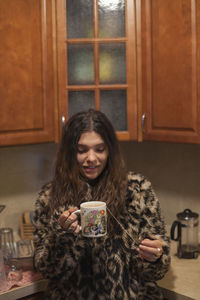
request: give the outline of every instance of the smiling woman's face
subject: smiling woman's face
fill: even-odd
[[[108,151],[106,146],[103,140],[100,135],[93,131],[89,132],[86,132],[82,134],[78,142],[77,149],[77,159],[80,169],[81,174],[87,178],[91,180],[95,179],[101,174],[105,167],[107,162],[108,155]]]

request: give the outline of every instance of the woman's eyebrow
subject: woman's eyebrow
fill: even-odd
[[[94,147],[105,146],[105,143],[100,143],[95,145],[94,146]],[[77,146],[89,147],[88,146],[87,144],[82,144],[78,143]]]

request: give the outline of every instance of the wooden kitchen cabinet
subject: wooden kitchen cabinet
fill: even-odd
[[[142,105],[139,120],[140,125],[142,114],[145,114],[144,123],[144,134],[140,130],[140,135],[144,140],[177,142],[190,143],[200,143],[200,1],[196,0],[178,0],[174,1],[168,0],[156,0],[150,1],[140,0],[136,0],[137,27],[138,47],[137,51],[138,69],[138,100]]]
[[[54,113],[55,109],[54,104],[53,58],[52,25],[52,4],[50,0],[0,0],[0,78],[0,145],[11,145],[54,141],[55,131]]]
[[[22,298],[17,298],[20,300],[44,300],[45,298],[44,293],[42,292],[38,292],[40,293],[36,293]]]
[[[144,140],[191,143],[200,143],[200,2],[196,0],[131,0],[121,1],[119,6],[124,7],[124,15],[110,9],[110,1],[101,4],[109,7],[112,16],[110,20],[104,7],[98,8],[98,1],[93,0],[88,1],[46,0],[0,0],[0,119],[0,145],[8,145],[57,141],[61,135],[61,120],[67,120],[72,113],[76,112],[77,108],[81,110],[91,107],[107,112],[113,123],[120,140]],[[88,9],[80,8],[75,11],[82,12],[77,18],[70,4],[78,5],[92,4]],[[115,13],[121,15],[123,25],[118,33],[114,22],[121,24],[115,18]],[[72,25],[74,33],[67,21],[70,17],[69,9],[72,9]],[[86,23],[81,26],[76,21],[80,19]],[[142,115],[144,115],[144,128],[141,127]],[[121,73],[119,67],[124,62]]]
[[[56,5],[58,64],[58,88],[59,120],[66,120],[73,114],[79,111],[94,108],[104,112],[111,121],[115,129],[120,140],[137,140],[137,110],[136,87],[136,34],[135,11],[135,3],[133,0],[111,1],[95,1],[97,0],[86,1],[56,0]],[[60,132],[61,130],[61,121],[60,123]]]

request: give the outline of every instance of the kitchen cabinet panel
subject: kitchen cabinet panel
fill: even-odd
[[[8,1],[0,0],[0,41],[1,41],[0,54],[0,145],[24,144],[29,143],[45,142],[54,140],[54,127],[53,74],[52,29],[52,10],[51,1],[47,0],[20,0]]]
[[[90,93],[94,95],[90,107],[103,111],[113,123],[119,139],[122,140],[137,140],[137,110],[136,87],[136,33],[135,10],[135,1],[129,0],[120,0],[116,2],[96,1],[84,1],[56,0],[57,37],[58,85],[59,120],[68,119],[72,111],[75,112],[82,110],[83,105],[79,106],[71,101],[71,93],[75,92],[77,96],[77,103],[83,103],[84,99],[78,99],[82,93]],[[88,100],[84,108],[88,110]],[[113,95],[117,95],[117,99],[113,99]],[[124,120],[119,125],[120,118]],[[81,7],[81,14],[77,7]],[[61,134],[61,120],[60,122],[60,136]],[[118,97],[118,95],[123,95],[123,97]]]
[[[142,1],[137,1],[138,12],[140,15],[140,33],[141,51],[137,53],[141,60],[140,91],[141,89],[140,100],[142,103],[142,111],[145,115],[143,140],[195,143],[200,143],[200,39],[200,5],[199,1],[189,0],[178,0],[174,1],[166,0]]]
[[[61,120],[66,120],[75,112],[91,107],[104,111],[114,123],[118,138],[122,140],[146,140],[191,143],[200,143],[200,2],[196,0],[156,0],[152,1],[140,0],[122,0],[116,9],[107,10],[107,4],[99,1],[80,1],[81,7],[76,16],[78,2],[63,0],[0,0],[0,37],[1,41],[0,56],[0,145],[8,145],[57,141],[61,135],[62,127]],[[143,114],[145,115],[143,133],[141,123]],[[80,30],[80,19],[84,25]],[[113,18],[109,17],[110,11]]]

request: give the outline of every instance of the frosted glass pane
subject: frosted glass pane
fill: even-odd
[[[68,84],[71,85],[76,85],[81,84],[79,85],[88,84],[93,84],[94,82],[94,56],[93,45],[89,44],[69,44],[68,47]]]
[[[127,108],[126,101],[126,90],[102,90],[100,94],[100,110],[106,114],[109,119],[112,123],[116,131],[126,131],[127,129],[127,111],[126,106]]]
[[[70,117],[74,114],[81,111],[86,110],[90,108],[95,108],[94,97],[94,92],[92,91],[70,91],[68,94],[68,103],[69,117]]]
[[[99,49],[99,71],[100,83],[104,84],[121,83],[126,83],[126,48],[124,43],[114,43],[110,44],[100,44]]]
[[[67,14],[67,38],[88,38],[93,37],[94,33],[93,32],[93,1],[91,0],[68,0],[69,1],[66,1],[67,10],[66,8]]]
[[[98,6],[99,26],[99,37],[124,37],[125,35],[125,0],[102,0],[98,1]]]

